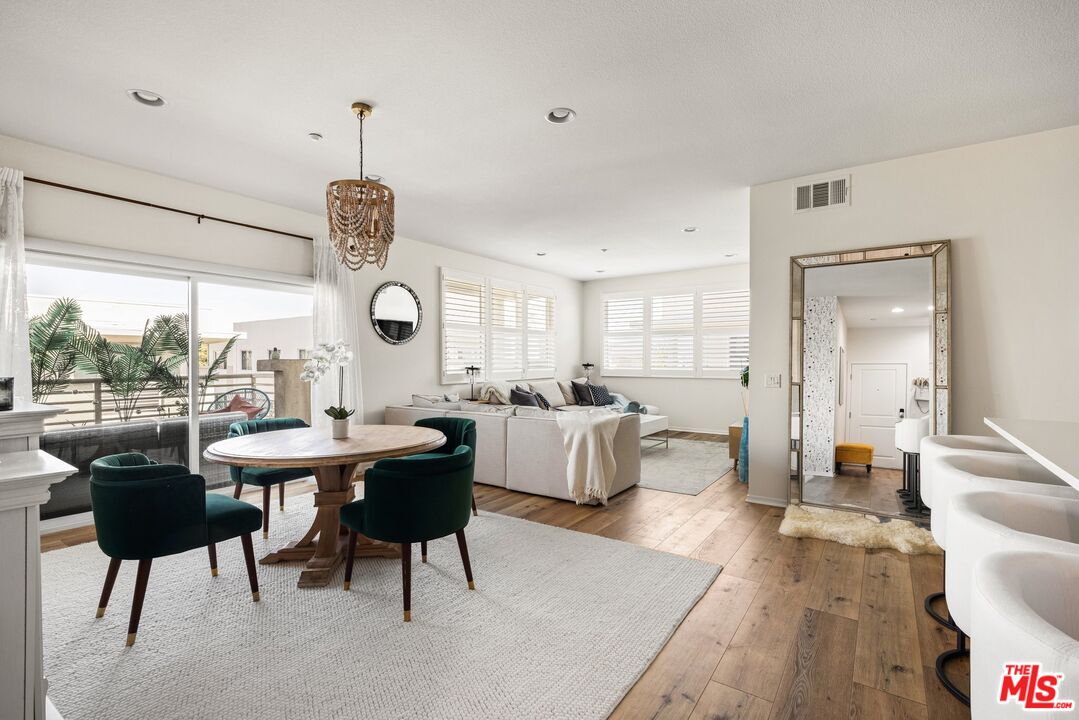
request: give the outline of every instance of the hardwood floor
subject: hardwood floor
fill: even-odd
[[[885,515],[897,516],[905,514],[905,509],[900,503],[895,491],[901,488],[903,483],[902,471],[884,468],[875,468],[868,474],[863,466],[844,465],[841,474],[831,477],[807,476],[803,489],[803,501],[834,507],[845,507]]]
[[[941,586],[940,556],[907,556],[890,550],[865,550],[812,539],[793,539],[777,534],[782,509],[745,503],[746,491],[732,471],[695,497],[634,487],[612,499],[607,507],[588,507],[477,484],[476,497],[481,512],[496,512],[726,565],[722,572],[611,716],[617,719],[761,720],[842,718],[944,720],[969,717],[969,712],[940,687],[933,670],[934,657],[955,639],[922,611],[922,597]],[[43,536],[42,549],[47,550],[93,541],[92,527]],[[314,483],[291,482],[287,487],[288,496],[312,492]],[[256,504],[261,502],[258,490],[242,495]]]

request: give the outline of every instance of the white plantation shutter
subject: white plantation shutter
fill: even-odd
[[[652,375],[693,375],[695,366],[694,359],[695,333],[694,312],[695,294],[691,292],[675,294],[654,296],[651,300],[650,370]]]
[[[645,370],[645,298],[640,295],[635,296],[605,296],[603,306],[603,361],[602,370],[605,375],[626,375],[643,374]]]
[[[484,278],[443,271],[442,280],[442,383],[466,382],[467,378],[464,368],[470,365],[478,366],[486,373],[487,301],[487,288]]]
[[[727,291],[708,291],[701,293],[701,375],[708,377],[733,377],[749,362],[749,337],[750,311],[748,290],[731,290]]]
[[[523,325],[524,321],[524,295],[522,286],[513,286],[492,281],[490,288],[490,351],[489,356],[490,378],[505,379],[514,379],[522,377],[524,373]]]
[[[749,348],[749,290],[678,290],[653,294],[641,293],[624,293],[604,296],[602,308],[603,352],[603,374],[612,376],[735,377],[748,362]]]
[[[553,293],[535,288],[528,288],[527,292],[525,317],[526,347],[526,371],[523,377],[532,378],[554,377],[555,372],[555,298]]]

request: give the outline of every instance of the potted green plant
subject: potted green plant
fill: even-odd
[[[343,339],[333,343],[319,343],[309,359],[305,363],[300,378],[308,382],[317,383],[333,368],[337,368],[338,382],[338,405],[325,408],[324,413],[332,419],[331,432],[332,439],[344,439],[349,437],[350,418],[356,410],[346,408],[344,404],[345,369],[353,359],[353,354]]]

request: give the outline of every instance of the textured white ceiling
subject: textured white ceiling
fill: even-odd
[[[294,2],[5,0],[0,30],[0,132],[314,212],[322,212],[326,181],[355,174],[356,126],[347,107],[358,98],[377,104],[367,132],[368,172],[383,175],[397,194],[398,230],[402,235],[585,279],[675,269],[748,260],[750,184],[1079,123],[1079,2],[1028,0],[866,2],[862,0],[646,2],[557,0],[549,2]],[[132,103],[123,92],[135,86],[163,93],[169,106],[155,111]],[[577,121],[564,126],[544,122],[545,111],[560,104],[577,109]],[[318,145],[306,139],[312,130],[326,136]],[[686,224],[701,227],[693,236],[680,232]]]

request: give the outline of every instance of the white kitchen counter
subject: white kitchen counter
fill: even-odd
[[[1004,419],[1000,418],[984,418],[985,424],[1057,476],[1079,490],[1079,422]]]

